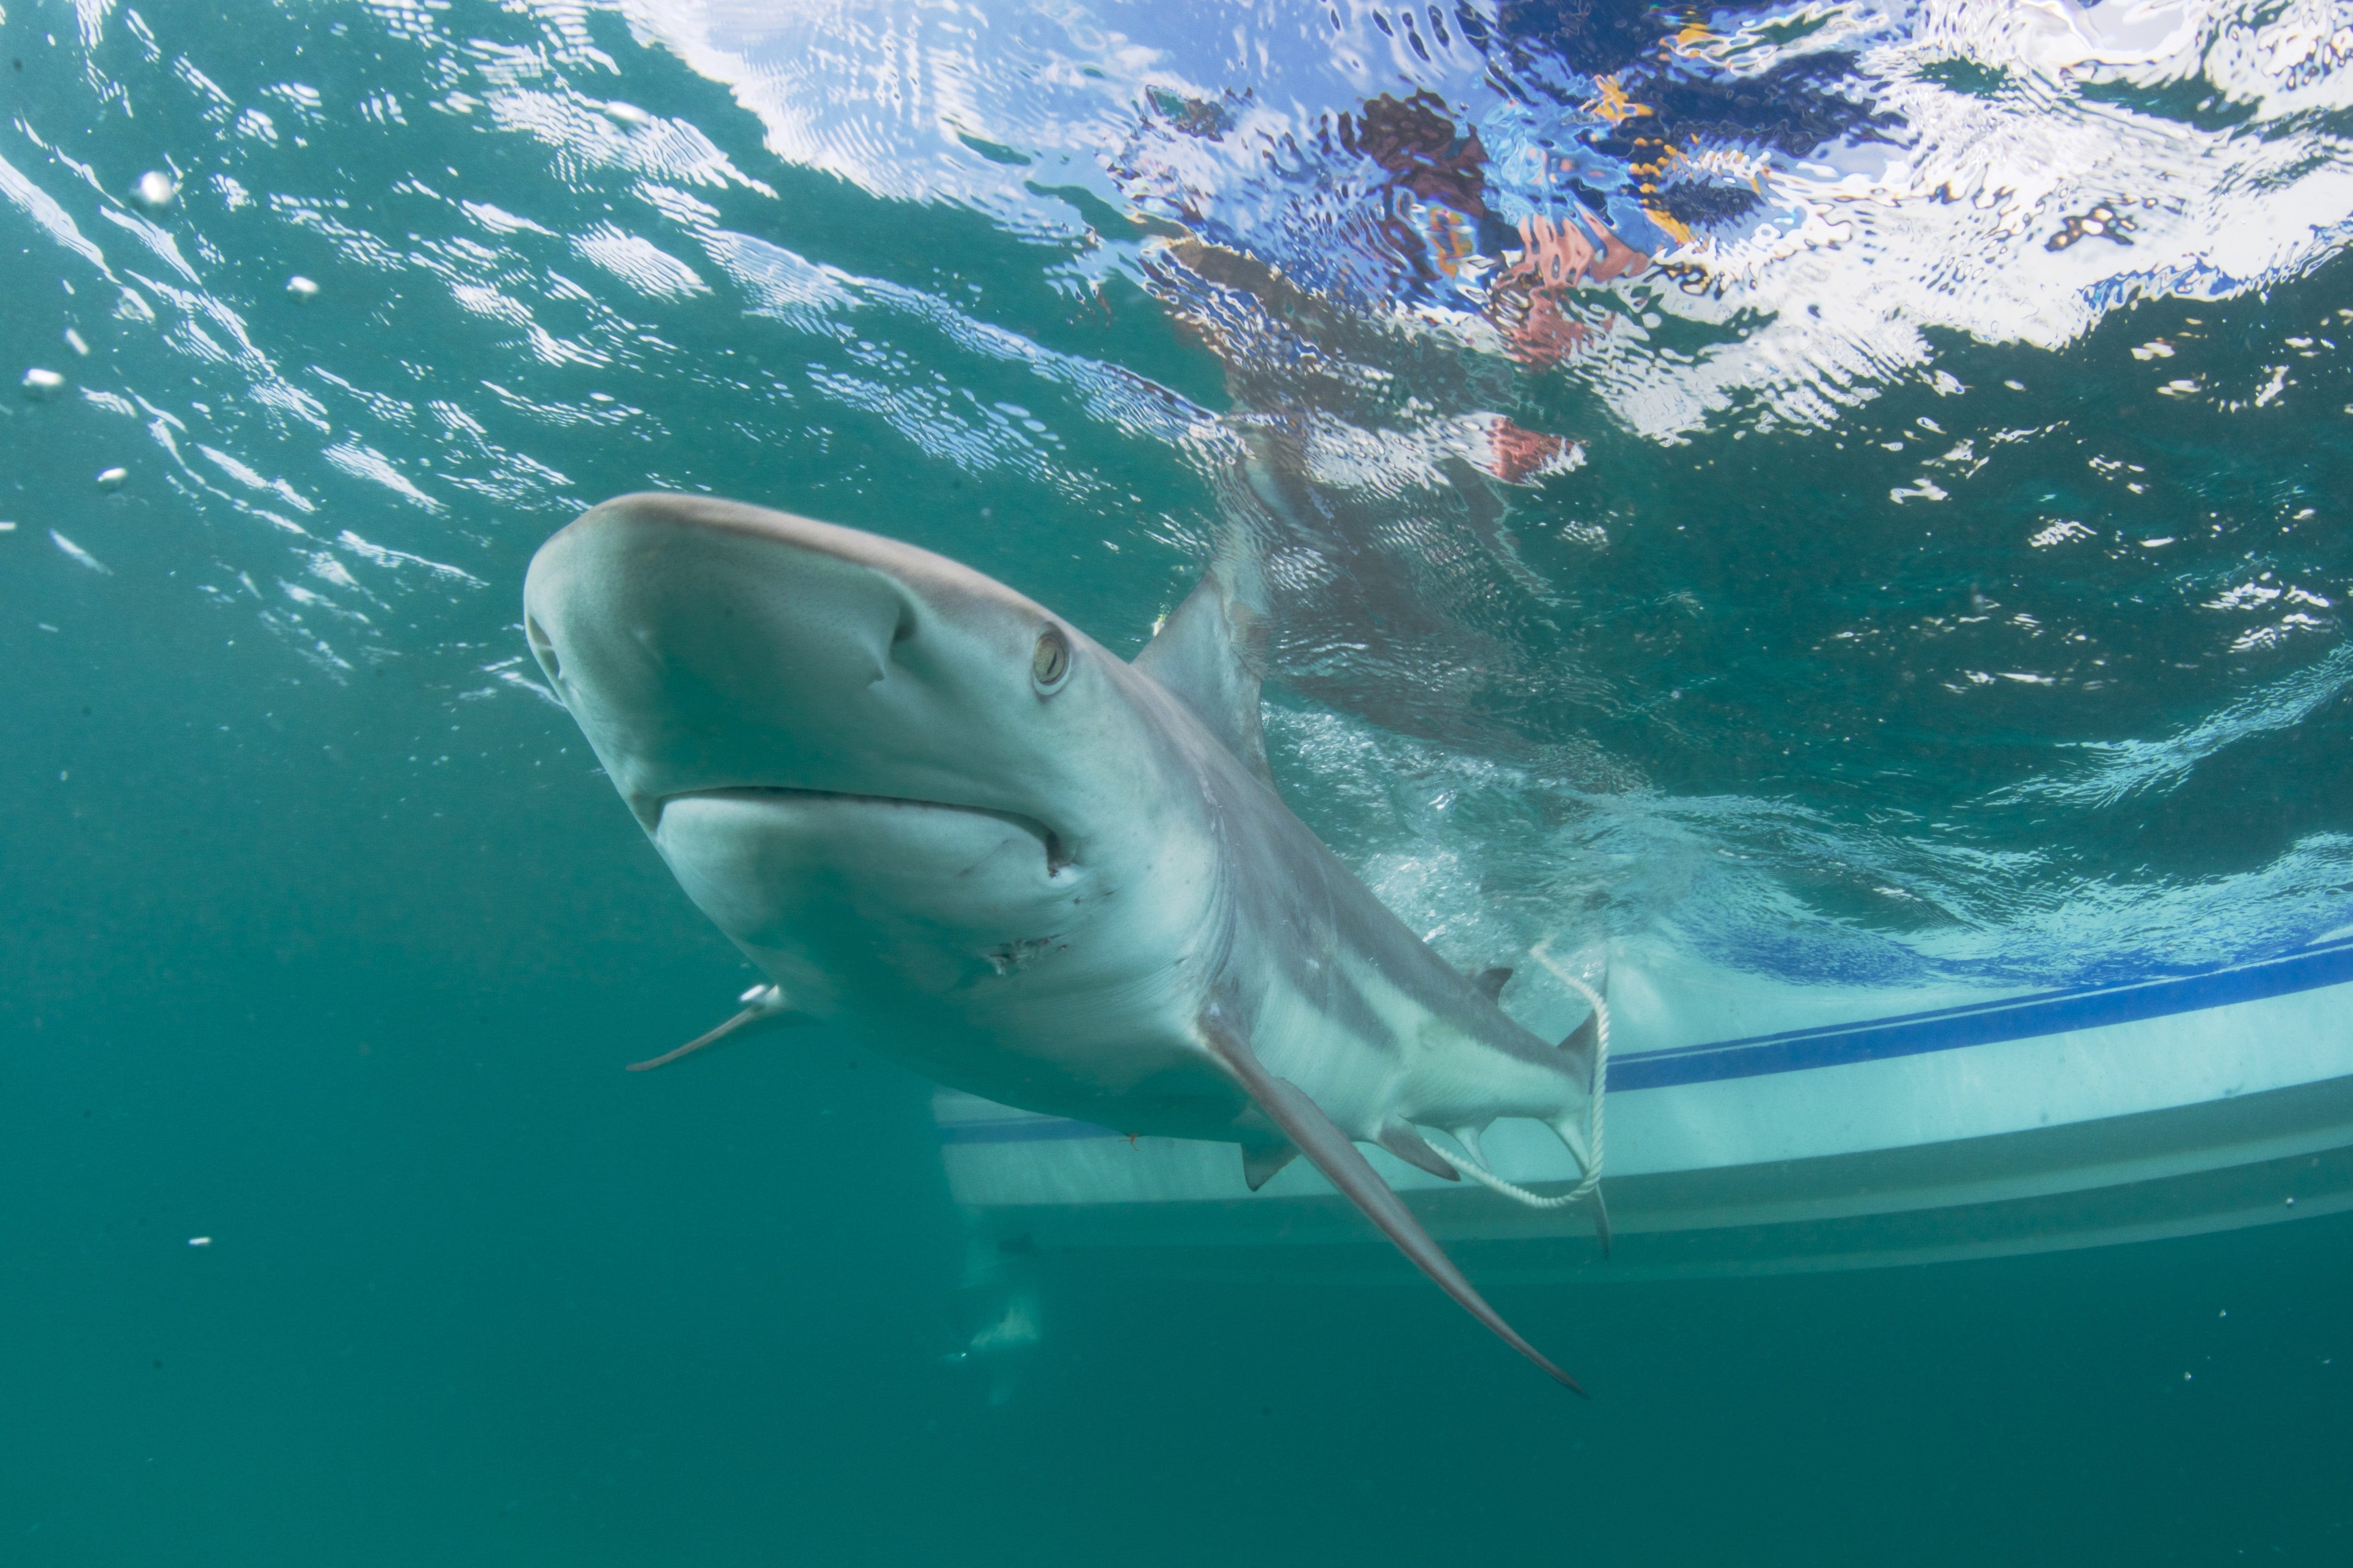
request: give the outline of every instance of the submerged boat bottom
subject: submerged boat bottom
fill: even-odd
[[[2353,1209],[2353,939],[2340,934],[2259,962],[2118,985],[1967,1000],[1923,1012],[1885,1012],[1892,997],[1791,991],[1778,999],[1742,977],[1654,968],[1613,984],[1612,1012],[1660,1046],[1611,1062],[1606,1197],[1616,1242],[1605,1262],[1587,1208],[1534,1212],[1477,1186],[1445,1184],[1375,1150],[1368,1156],[1463,1266],[1490,1282],[1635,1279],[1851,1269],[2161,1240]],[[1267,1275],[1389,1266],[1370,1226],[1313,1172],[1297,1165],[1250,1194],[1232,1146],[1118,1135],[943,1091],[934,1103],[950,1187],[971,1224],[976,1260],[1084,1254],[1101,1264],[1165,1275]],[[1494,1167],[1515,1182],[1556,1192],[1577,1172],[1535,1124],[1498,1121],[1485,1136]]]
[[[1627,1176],[1604,1182],[1616,1239],[1605,1261],[1584,1213],[1530,1213],[1482,1191],[1415,1192],[1408,1201],[1428,1226],[1481,1281],[1493,1284],[1696,1277],[1877,1267],[2151,1241],[2353,1210],[2353,1078],[2162,1112],[1942,1145],[1725,1170]],[[1278,1213],[1253,1201],[965,1207],[977,1249],[1015,1261],[1082,1255],[1088,1266],[1166,1277],[1262,1277],[1274,1273],[1389,1272],[1386,1244],[1338,1197],[1289,1200]]]

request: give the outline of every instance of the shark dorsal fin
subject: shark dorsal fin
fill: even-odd
[[[1480,991],[1492,1001],[1498,1000],[1504,988],[1514,972],[1511,967],[1496,967],[1485,969],[1474,977],[1473,983]]]
[[[1165,621],[1153,640],[1134,659],[1133,664],[1176,695],[1249,770],[1271,786],[1272,779],[1264,747],[1261,705],[1266,636],[1264,616],[1249,596],[1233,586],[1240,573],[1232,563],[1220,561]]]

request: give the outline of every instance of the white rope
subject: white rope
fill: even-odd
[[[1553,975],[1582,994],[1592,1007],[1597,1027],[1593,1077],[1588,1101],[1588,1148],[1589,1160],[1577,1185],[1566,1193],[1544,1197],[1499,1177],[1478,1163],[1457,1157],[1435,1144],[1430,1145],[1450,1166],[1494,1191],[1534,1210],[1556,1210],[1577,1203],[1593,1192],[1601,1179],[1603,1160],[1603,1107],[1609,1043],[1609,1022],[1607,1004],[1602,996],[1582,979],[1567,971],[1548,956],[1549,938],[1534,948],[1531,956]]]

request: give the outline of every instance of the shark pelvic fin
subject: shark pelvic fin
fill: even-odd
[[[1243,1144],[1241,1148],[1244,1179],[1250,1192],[1257,1192],[1298,1156],[1299,1149],[1291,1145]]]
[[[1502,991],[1515,971],[1511,967],[1495,967],[1483,970],[1473,979],[1474,986],[1492,1001],[1499,1000]]]
[[[1477,1292],[1395,1193],[1383,1181],[1344,1131],[1309,1097],[1291,1082],[1271,1075],[1244,1041],[1212,1013],[1200,1020],[1204,1042],[1255,1103],[1338,1189],[1435,1283],[1487,1328],[1562,1384],[1582,1395],[1582,1387],[1524,1340]]]
[[[1167,617],[1153,640],[1132,662],[1170,692],[1254,775],[1271,787],[1272,779],[1264,747],[1261,699],[1267,635],[1263,612],[1245,585],[1256,576],[1244,561],[1229,558],[1216,563],[1191,594]]]
[[[781,987],[771,984],[753,987],[739,999],[744,1005],[743,1010],[712,1030],[684,1044],[657,1057],[628,1065],[627,1071],[638,1073],[660,1067],[712,1044],[749,1024],[783,1013],[789,1008]]]
[[[1460,1173],[1453,1166],[1442,1159],[1411,1126],[1394,1117],[1384,1128],[1377,1140],[1378,1145],[1399,1159],[1430,1174],[1450,1181],[1460,1181]]]

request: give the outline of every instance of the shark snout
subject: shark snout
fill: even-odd
[[[892,673],[892,651],[917,614],[911,594],[888,573],[828,545],[827,526],[690,497],[626,497],[594,509],[550,540],[534,559],[526,583],[524,630],[536,661],[581,724],[617,787],[644,820],[669,796],[722,788],[768,787],[849,789],[872,787],[889,768],[873,744],[892,727],[875,708]]]
[[[653,832],[668,800],[729,789],[799,791],[939,804],[1039,820],[1067,842],[1071,831],[1050,787],[1061,754],[1053,731],[1057,683],[1069,684],[1074,637],[1029,600],[974,571],[911,546],[811,520],[706,497],[648,494],[622,497],[596,507],[551,538],[534,558],[526,580],[524,629],[531,650],[642,825]]]

